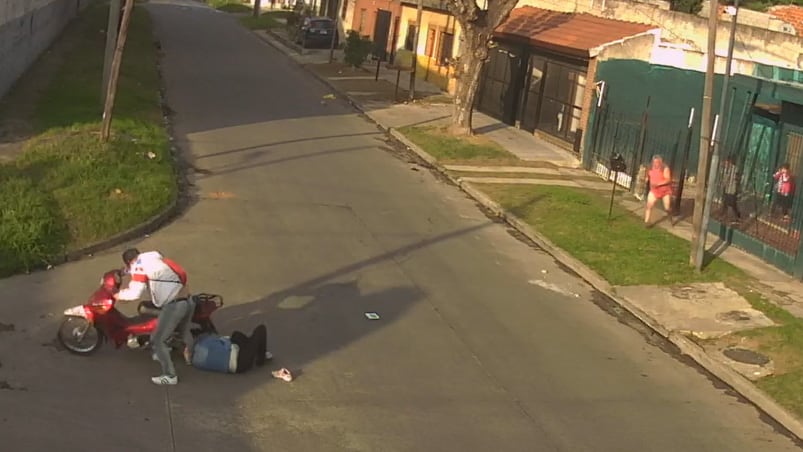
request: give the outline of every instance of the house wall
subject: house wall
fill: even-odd
[[[454,31],[454,36],[451,54],[455,57],[459,55],[459,46],[461,31],[454,18],[446,13],[424,10],[422,14],[422,26],[418,28],[419,35],[418,40],[418,59],[417,76],[451,93],[455,93],[456,83],[453,67],[439,65],[434,52],[433,58],[426,55],[427,37],[428,30],[431,28],[436,30],[436,40],[434,44],[435,49],[440,48],[440,31]],[[395,50],[403,49],[407,37],[408,25],[416,22],[417,8],[402,4],[401,18],[399,36]]]
[[[377,14],[378,9],[386,10],[391,12],[391,27],[389,41],[392,39],[392,32],[393,20],[401,14],[401,4],[399,0],[356,0],[353,4],[353,12],[349,29],[359,31],[361,35],[370,36],[372,40]]]
[[[19,77],[23,74],[45,49],[47,49],[64,28],[78,13],[93,0],[0,0],[0,97],[4,96]]]
[[[543,0],[520,0],[518,6],[528,5],[551,10],[592,14],[597,16],[635,22],[654,24],[662,29],[661,37],[663,41],[679,44],[685,44],[690,52],[703,52],[707,47],[707,18],[668,10],[650,3],[622,0]],[[790,34],[742,24],[737,27],[734,58],[788,68],[803,68],[803,38]],[[730,25],[729,16],[723,15],[718,25],[716,51],[717,55],[725,56],[727,52]]]
[[[355,16],[356,4],[357,0],[342,0],[340,5],[341,11],[339,12],[340,22],[343,30],[345,31],[354,29],[355,21]],[[345,4],[346,10],[344,15],[342,9]]]

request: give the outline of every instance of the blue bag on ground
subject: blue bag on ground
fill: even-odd
[[[211,334],[198,336],[195,343],[192,359],[192,365],[197,368],[202,370],[226,373],[230,373],[234,371],[231,367],[232,348],[237,346],[231,343],[230,337],[223,337]]]

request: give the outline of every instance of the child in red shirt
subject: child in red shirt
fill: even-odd
[[[795,188],[793,177],[789,170],[789,164],[785,162],[773,176],[776,182],[775,186],[776,192],[776,203],[781,209],[784,220],[789,220],[789,212],[792,207],[792,199],[794,194]]]

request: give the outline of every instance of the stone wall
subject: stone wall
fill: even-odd
[[[64,28],[78,13],[82,9],[94,0],[0,0],[0,97],[4,96],[18,78],[24,73],[43,51],[47,49]]]

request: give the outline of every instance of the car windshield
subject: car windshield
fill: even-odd
[[[333,28],[333,24],[332,21],[322,20],[313,20],[315,21],[311,21],[311,23],[310,28],[321,29],[329,29]]]

